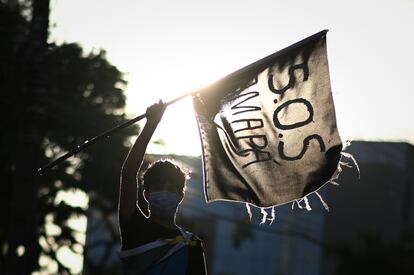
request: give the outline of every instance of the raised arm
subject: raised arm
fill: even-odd
[[[137,178],[139,170],[142,164],[147,146],[156,128],[162,117],[166,107],[166,104],[161,101],[157,104],[155,104],[148,108],[146,114],[147,121],[143,129],[134,144],[131,148],[124,162],[121,172],[120,186],[119,197],[118,212],[120,220],[126,220],[134,214],[137,208],[137,192],[138,190],[137,185],[138,181]]]

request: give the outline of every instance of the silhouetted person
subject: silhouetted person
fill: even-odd
[[[184,198],[184,188],[188,175],[179,165],[169,160],[160,160],[151,164],[143,176],[143,183],[144,189],[143,194],[139,191],[137,178],[142,164],[147,146],[155,130],[163,115],[166,105],[160,101],[147,109],[146,115],[147,121],[142,131],[127,156],[122,168],[121,175],[119,203],[119,221],[121,233],[121,241],[122,247],[120,255],[123,265],[124,274],[165,274],[178,275],[182,274],[193,275],[206,274],[203,249],[200,239],[178,227],[175,223],[175,217],[178,206]],[[144,198],[148,203],[150,214],[147,218],[139,206]]]

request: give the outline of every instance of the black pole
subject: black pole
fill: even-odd
[[[96,143],[104,139],[109,137],[116,132],[129,126],[141,120],[146,117],[146,114],[142,114],[124,123],[104,132],[101,134],[94,137],[83,142],[83,144],[79,145],[73,149],[61,156],[49,163],[38,169],[39,175],[42,175],[55,166],[79,152]],[[188,96],[194,93],[188,93],[177,98],[165,104],[168,106]]]

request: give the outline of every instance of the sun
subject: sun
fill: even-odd
[[[153,61],[151,65],[146,66],[147,70],[144,70],[137,67],[135,72],[130,71],[128,79],[129,85],[127,92],[127,112],[136,115],[145,113],[146,108],[160,99],[167,102],[184,95],[205,87],[220,78],[220,71],[215,70],[211,70],[211,66],[208,66],[208,57],[202,61],[189,58],[185,58],[181,60],[179,67],[173,60],[163,60],[162,67],[167,68],[175,68],[164,72],[156,72],[162,66]],[[163,140],[163,145],[157,145],[153,143],[148,146],[147,153],[186,155],[201,155],[201,145],[196,121],[192,104],[191,95],[168,106],[163,118],[154,135],[153,140]]]
[[[169,106],[168,106],[163,118],[154,135],[155,139],[160,138],[163,143],[162,145],[150,144],[147,151],[150,153],[183,155],[191,155],[195,156],[201,154],[201,145],[197,126],[191,100],[191,96]]]

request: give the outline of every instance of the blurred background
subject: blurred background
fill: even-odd
[[[206,204],[202,185],[201,146],[190,100],[184,99],[168,108],[149,148],[148,161],[165,156],[174,157],[193,171],[185,201],[180,207],[176,222],[204,239],[209,274],[219,275],[386,274],[410,274],[414,268],[414,149],[412,67],[414,60],[414,0],[354,1],[257,0],[253,1],[123,0],[0,0],[0,100],[1,134],[0,175],[1,179],[0,208],[3,217],[0,226],[0,274],[122,274],[118,255],[120,244],[116,213],[120,167],[131,143],[139,132],[140,124],[132,126],[72,157],[41,177],[36,172],[38,168],[88,139],[145,111],[146,107],[161,99],[167,101],[200,88],[240,68],[323,29],[328,29],[328,54],[331,80],[339,129],[343,140],[353,140],[347,151],[353,154],[359,164],[360,174],[354,169],[345,169],[336,185],[328,184],[320,191],[329,212],[316,195],[310,195],[311,211],[288,205],[276,207],[276,221],[261,225],[261,210],[254,208],[251,222],[243,204],[220,202]]]

